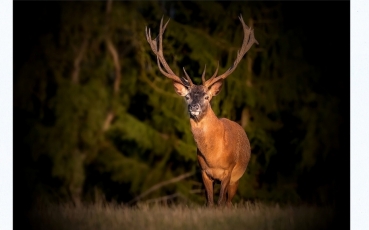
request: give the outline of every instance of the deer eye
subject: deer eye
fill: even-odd
[[[209,96],[207,94],[204,98],[205,100],[209,100]]]

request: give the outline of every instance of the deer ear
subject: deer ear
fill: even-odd
[[[183,84],[173,81],[174,88],[177,94],[179,94],[181,96],[186,96],[188,94],[188,90],[187,89]]]
[[[223,79],[221,79],[215,82],[215,83],[208,87],[208,90],[212,96],[216,96],[220,91],[222,87],[223,83]]]

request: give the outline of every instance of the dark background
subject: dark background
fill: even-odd
[[[246,4],[255,12],[270,8],[277,9],[270,17],[278,18],[277,22],[278,29],[265,27],[265,36],[259,41],[268,41],[268,32],[272,38],[277,29],[279,34],[288,35],[290,42],[303,50],[299,57],[287,57],[291,59],[295,58],[317,74],[305,81],[305,75],[298,75],[287,78],[283,71],[298,69],[298,65],[277,65],[288,56],[281,52],[280,60],[275,59],[275,69],[280,68],[282,72],[280,76],[287,84],[294,78],[319,98],[305,103],[302,98],[277,101],[281,104],[279,112],[270,112],[269,119],[283,124],[282,128],[263,128],[273,143],[274,152],[267,161],[262,155],[264,143],[253,136],[254,129],[245,128],[249,136],[258,167],[249,166],[251,179],[246,180],[258,184],[253,187],[255,193],[240,193],[238,199],[263,200],[267,202],[302,203],[325,205],[334,205],[339,215],[349,221],[349,176],[350,170],[349,129],[349,90],[350,80],[349,69],[349,38],[350,28],[349,11],[350,5],[348,1],[336,2],[245,2],[208,2],[210,10],[214,3],[230,10],[233,4],[239,5]],[[13,5],[14,69],[14,194],[14,218],[18,217],[40,197],[48,197],[52,200],[73,200],[73,189],[64,193],[65,188],[71,188],[60,175],[55,176],[52,172],[58,160],[52,157],[54,153],[49,150],[60,146],[49,140],[47,149],[40,148],[46,136],[50,136],[49,130],[35,129],[41,125],[52,130],[58,120],[57,109],[44,101],[61,96],[56,92],[65,86],[65,81],[54,80],[53,64],[48,64],[49,59],[55,62],[73,59],[67,55],[63,55],[62,45],[59,45],[60,56],[54,54],[50,56],[44,39],[48,36],[57,44],[61,44],[63,40],[79,41],[63,35],[63,29],[69,21],[64,18],[69,15],[69,20],[78,21],[83,16],[67,13],[73,6],[73,2],[31,2],[15,1]],[[165,162],[161,160],[167,156],[158,154],[153,157],[142,157],[139,142],[117,135],[119,128],[114,127],[114,122],[119,123],[119,118],[113,121],[112,128],[96,140],[97,144],[80,147],[81,143],[77,144],[78,148],[90,153],[92,157],[83,163],[85,180],[82,182],[83,192],[79,195],[81,200],[92,200],[90,193],[97,186],[106,199],[126,203],[156,183],[169,179],[187,171],[197,171],[196,161],[172,157],[174,149],[164,150],[172,153]],[[180,3],[159,1],[134,3],[130,2],[113,2],[113,7],[135,10],[148,21],[143,25],[139,35],[144,36],[144,26],[148,24],[156,35],[160,17],[164,15],[172,19],[166,35],[168,40],[166,58],[171,60],[173,49],[187,42],[191,48],[191,41],[182,40],[169,32],[178,23],[195,28],[216,30],[217,24],[202,19],[212,10],[202,14],[197,2]],[[100,152],[109,151],[114,146],[112,152],[119,152],[129,159],[142,159],[138,162],[148,162],[149,168],[161,164],[172,164],[170,172],[162,174],[153,180],[153,184],[141,182],[142,188],[128,189],[135,184],[135,174],[129,175],[130,179],[114,180],[112,170],[106,165],[105,160],[98,157]],[[154,113],[161,110],[161,105],[145,104],[149,97],[155,97],[138,86],[129,91],[130,80],[123,81],[119,95],[129,101],[129,106],[125,107],[124,112],[152,128],[175,138],[186,140],[186,131],[160,129],[162,123],[154,120]],[[312,149],[315,163],[304,169],[299,169],[293,165],[303,164],[304,158],[299,144],[306,140],[309,128],[297,111],[302,111],[305,106],[309,108],[306,113],[322,112],[333,124],[322,122],[316,123],[317,129],[329,137],[321,140],[319,135],[312,138],[318,143],[316,148]],[[139,64],[131,63],[125,58],[133,59],[138,54],[129,49],[130,39],[121,41],[115,40],[119,51],[127,49],[125,53],[120,52],[123,72],[125,68],[139,68]],[[179,69],[184,65],[202,69],[203,63],[193,64],[194,60],[183,51],[183,56],[178,56]],[[296,195],[278,195],[284,179],[297,185],[293,189]],[[153,194],[151,198],[158,197],[188,188],[188,184],[178,187],[168,188]],[[269,111],[256,96],[256,104],[261,106],[250,107],[255,114]],[[233,93],[224,89],[224,93],[216,103],[222,112],[222,103]],[[129,36],[129,27],[120,28],[113,23],[111,31],[118,27],[117,33]],[[84,14],[95,7],[89,2],[79,3]],[[40,80],[35,74],[42,66],[47,77]],[[227,115],[233,120],[239,121],[239,111]],[[267,53],[259,59],[255,58],[255,63],[263,63],[270,53]],[[268,82],[268,77],[254,77],[255,81]],[[105,2],[100,2],[98,7],[104,16]],[[233,79],[242,79],[242,74],[235,72]],[[325,103],[332,105],[331,109],[318,107]],[[201,203],[203,199],[189,196],[191,200]],[[293,52],[294,45],[286,45],[288,52]],[[241,102],[240,109],[248,106],[248,102]],[[255,35],[258,40],[258,27],[255,23]],[[112,104],[106,111],[112,107],[119,111],[119,106]],[[151,55],[147,42],[144,50]],[[152,66],[156,68],[155,59],[151,56]],[[131,155],[124,154],[124,149],[130,149]],[[135,70],[128,72],[133,79]],[[249,15],[243,14],[246,24]],[[169,83],[164,90],[171,91]],[[239,66],[246,65],[246,61],[241,61]],[[285,93],[292,95],[283,88],[279,89]],[[108,51],[100,46],[100,52]],[[201,179],[196,173],[195,181]],[[134,160],[132,167],[138,168]],[[39,58],[41,63],[33,64]],[[96,31],[92,36],[100,36]],[[155,170],[146,172],[156,174]],[[112,14],[112,20],[118,15]],[[74,66],[70,60],[68,66]],[[95,68],[91,65],[83,68]],[[252,72],[258,72],[256,66]],[[192,76],[198,74],[195,69]],[[47,84],[45,88],[39,86],[43,84]],[[167,126],[176,126],[168,122]],[[275,87],[273,92],[280,92]],[[87,70],[80,75],[88,74]],[[42,90],[44,96],[39,96]],[[65,95],[73,96],[70,92]],[[142,151],[146,154],[148,149]],[[123,79],[128,75],[123,74]],[[253,127],[257,127],[256,121]]]

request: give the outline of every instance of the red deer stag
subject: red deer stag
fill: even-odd
[[[217,95],[221,89],[224,79],[230,75],[235,69],[247,51],[251,48],[254,43],[259,44],[254,36],[254,31],[244,23],[242,16],[239,17],[243,27],[244,37],[242,47],[238,52],[237,57],[233,64],[226,72],[221,75],[217,76],[219,64],[213,76],[209,79],[205,81],[205,75],[206,65],[202,75],[202,85],[194,85],[184,68],[185,78],[181,78],[173,72],[167,63],[163,55],[162,38],[164,32],[169,21],[163,26],[163,17],[161,20],[159,34],[156,39],[151,39],[150,29],[146,28],[146,38],[157,58],[157,64],[161,73],[173,81],[174,88],[178,95],[185,97],[190,117],[191,130],[197,145],[197,157],[201,170],[203,182],[206,190],[207,206],[213,206],[213,182],[216,181],[221,183],[218,205],[222,205],[226,202],[227,206],[232,205],[231,201],[235,194],[238,186],[239,180],[246,170],[251,154],[250,144],[247,136],[243,128],[237,123],[225,118],[218,119],[211,108],[210,103],[212,97]]]

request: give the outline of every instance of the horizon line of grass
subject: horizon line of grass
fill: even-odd
[[[311,206],[307,205],[281,205],[277,204],[273,205],[260,202],[241,202],[229,208],[224,207],[209,208],[195,204],[185,204],[163,205],[156,204],[152,205],[140,203],[133,207],[122,205],[109,203],[91,204],[84,204],[76,206],[70,203],[62,204],[39,204],[34,207],[29,214],[29,220],[33,229],[45,229],[52,230],[77,229],[81,230],[88,229],[107,229],[111,230],[118,229],[146,229],[150,230],[163,229],[187,229],[191,230],[202,229],[209,229],[213,230],[222,229],[271,229],[276,230],[281,229],[296,229],[300,230],[317,229],[331,229],[334,223],[335,217],[333,208],[328,206],[324,207]]]

